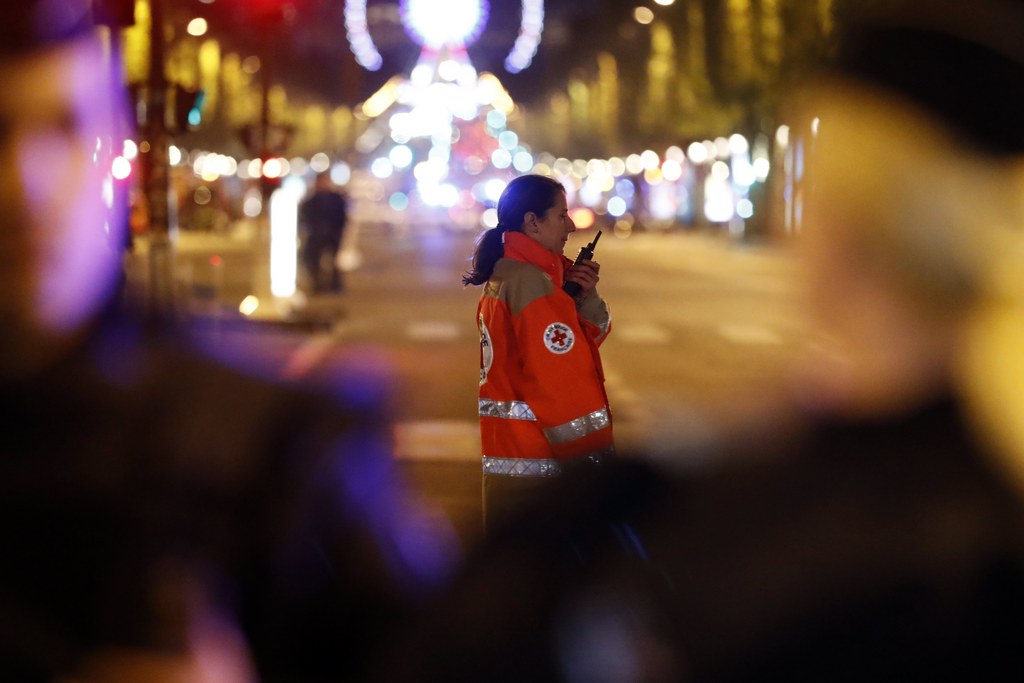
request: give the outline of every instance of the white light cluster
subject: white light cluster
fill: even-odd
[[[615,232],[621,236],[629,235],[634,218],[631,213],[636,191],[635,181],[643,183],[647,188],[644,203],[651,218],[665,225],[696,210],[702,211],[708,220],[718,223],[730,223],[730,229],[742,230],[742,225],[734,223],[734,219],[750,219],[755,211],[754,203],[748,196],[754,183],[766,181],[770,168],[766,134],[752,143],[739,133],[726,137],[694,142],[685,149],[675,145],[668,147],[662,154],[650,149],[623,157],[604,159],[578,159],[556,158],[549,154],[540,155],[531,172],[557,176],[579,203],[578,209],[589,209],[616,218]],[[693,186],[696,182],[702,185],[705,200],[702,206],[693,206]]]
[[[289,188],[281,188],[273,192],[270,199],[270,283],[272,295],[276,297],[290,297],[296,292],[297,265],[296,258],[298,245],[297,226],[298,205],[301,196]]]
[[[366,7],[366,0],[347,0],[345,8],[345,18],[346,36],[357,62],[366,69],[373,71],[379,70],[383,64],[383,59],[374,44],[368,30]]]
[[[404,0],[403,5],[403,20],[410,35],[430,49],[437,50],[445,46],[463,45],[477,38],[487,20],[487,3],[483,0]]]
[[[543,0],[522,0],[522,19],[520,31],[512,49],[505,61],[505,69],[511,73],[517,73],[525,69],[530,65],[539,45],[543,29],[544,11],[544,5]]]

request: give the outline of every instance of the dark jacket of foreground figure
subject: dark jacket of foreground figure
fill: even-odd
[[[1019,500],[967,429],[955,402],[940,402],[920,412],[880,423],[822,424],[786,456],[760,456],[727,466],[668,472],[625,459],[605,475],[575,482],[493,536],[468,566],[455,591],[424,617],[429,626],[414,628],[391,681],[562,681],[1021,680],[1024,676],[1024,517]]]
[[[436,566],[426,529],[415,529],[393,471],[379,414],[365,405],[343,407],[327,397],[258,379],[187,350],[181,340],[145,338],[136,326],[115,321],[61,363],[46,372],[0,387],[0,402],[5,424],[0,451],[0,679],[43,682],[78,669],[84,657],[113,647],[177,653],[187,647],[197,605],[236,625],[246,639],[262,681],[344,680],[357,675],[366,653],[387,633]],[[348,385],[353,396],[369,388]]]

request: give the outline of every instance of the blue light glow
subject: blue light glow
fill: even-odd
[[[499,134],[497,138],[499,145],[506,150],[513,150],[518,146],[519,142],[518,136],[515,132],[506,130]]]
[[[383,64],[382,58],[375,46],[369,33],[366,12],[366,0],[347,0],[345,4],[345,19],[346,35],[357,62],[366,69],[373,71],[379,70]]]
[[[530,153],[521,149],[513,156],[512,166],[521,173],[526,173],[533,169],[534,163],[534,158]]]
[[[497,131],[503,130],[507,124],[507,117],[505,113],[497,109],[493,109],[487,113],[486,120],[488,127]]]
[[[511,73],[518,73],[530,65],[540,43],[544,17],[544,0],[522,0],[522,20],[519,34],[512,49],[506,59],[504,68]]]
[[[512,159],[511,155],[506,149],[498,149],[493,152],[491,156],[491,162],[494,167],[501,169],[505,169],[511,167]]]
[[[403,211],[407,209],[409,204],[408,196],[402,192],[394,192],[389,199],[389,204],[391,208],[397,211]]]

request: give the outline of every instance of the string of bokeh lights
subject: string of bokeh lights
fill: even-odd
[[[677,146],[606,159],[570,159],[535,153],[506,125],[515,105],[495,75],[476,72],[465,53],[465,45],[478,37],[489,19],[487,0],[448,0],[443,10],[437,6],[443,0],[404,0],[400,9],[408,34],[424,48],[420,60],[407,77],[395,76],[357,110],[373,122],[356,142],[355,151],[367,157],[367,174],[383,188],[393,187],[380,198],[396,213],[413,207],[411,192],[395,179],[407,173],[414,178],[420,207],[476,211],[478,226],[494,223],[493,207],[509,172],[538,172],[558,177],[570,190],[581,225],[592,223],[598,214],[610,217],[626,231],[640,210],[655,221],[692,220],[699,212],[714,223],[749,218],[754,210],[748,193],[755,183],[765,181],[770,167],[766,142],[736,136],[693,142],[685,150]],[[304,173],[330,170],[335,183],[346,185],[355,172],[344,160],[332,162],[323,151],[310,158],[234,159],[227,155],[171,149],[171,165],[190,166],[196,177],[207,183],[233,176],[245,181],[263,177],[280,180],[301,193]],[[544,1],[523,0],[520,33],[505,63],[509,71],[528,67],[538,47],[543,27]],[[345,5],[346,28],[355,58],[367,69],[380,68],[382,61],[368,32],[366,0],[348,0]],[[453,160],[452,145],[460,135],[459,126],[475,120],[490,140],[487,152]],[[256,217],[262,210],[260,192],[250,189],[243,200],[243,213]],[[135,151],[128,146],[113,168],[116,177],[128,176]],[[775,137],[781,149],[786,149],[786,129],[782,126]],[[458,161],[459,180],[448,177],[453,161]],[[411,143],[422,138],[430,148],[425,152]]]

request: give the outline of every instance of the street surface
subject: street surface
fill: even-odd
[[[406,470],[443,509],[466,539],[479,532],[479,442],[476,413],[479,344],[473,316],[480,290],[461,287],[460,277],[472,252],[474,234],[440,228],[354,224],[346,238],[346,291],[340,296],[312,298],[285,315],[237,329],[237,303],[253,288],[254,258],[245,235],[232,239],[182,233],[176,246],[179,305],[210,317],[209,335],[234,344],[248,334],[287,379],[315,379],[334,364],[369,364],[386,377],[385,387],[392,397],[397,454]],[[758,411],[758,401],[767,401],[806,330],[796,311],[792,264],[779,246],[744,243],[719,234],[674,232],[665,234],[635,234],[624,240],[605,233],[595,255],[602,265],[600,291],[610,305],[614,330],[601,348],[619,450],[687,457],[681,444],[711,436],[733,409]],[[582,230],[572,237],[565,253],[571,258],[594,234]],[[136,248],[135,278],[145,266],[145,247]]]

